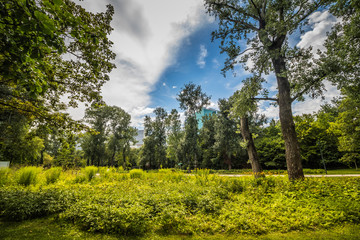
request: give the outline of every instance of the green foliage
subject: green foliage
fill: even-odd
[[[52,168],[51,168],[45,171],[46,183],[49,184],[54,183],[59,180],[62,170],[62,167],[54,167]]]
[[[64,190],[60,189],[39,189],[35,191],[26,189],[10,188],[0,188],[0,216],[5,218],[9,220],[21,221],[22,220],[42,217],[63,211],[72,205],[74,200],[74,196],[69,189]]]
[[[141,236],[153,232],[160,234],[196,234],[205,233],[210,234],[227,233],[265,234],[275,232],[284,232],[301,231],[309,229],[326,229],[347,223],[360,224],[360,178],[310,178],[303,181],[289,181],[281,176],[255,179],[249,177],[235,178],[212,175],[209,170],[199,170],[192,175],[163,168],[159,173],[152,172],[140,177],[145,172],[132,170],[130,174],[120,173],[114,168],[100,168],[100,177],[88,184],[73,183],[74,177],[70,171],[64,172],[55,184],[39,186],[27,188],[16,186],[0,187],[0,217],[9,220],[19,220],[42,217],[51,214],[58,219],[87,231],[114,234],[124,236],[137,235]],[[135,177],[131,177],[134,172],[141,172]],[[107,172],[111,177],[105,177]]]
[[[41,168],[35,167],[24,167],[17,172],[18,175],[17,182],[19,185],[28,186],[31,184],[35,185],[37,183],[37,179],[38,175],[42,170]]]
[[[110,23],[114,11],[112,6],[108,4],[106,12],[93,14],[71,1],[59,0],[55,1],[15,0],[7,0],[1,4],[2,20],[0,24],[1,48],[0,54],[1,68],[1,84],[2,94],[0,100],[0,108],[20,113],[22,115],[50,123],[61,123],[62,127],[64,123],[77,125],[77,123],[71,120],[67,114],[59,113],[59,110],[63,110],[67,106],[77,107],[77,101],[85,102],[100,101],[100,87],[109,79],[108,74],[115,66],[111,61],[116,56],[110,49],[112,42],[106,37],[112,30]],[[68,94],[69,103],[64,103],[61,98],[64,94]],[[64,58],[64,54],[71,55],[72,59]]]
[[[84,173],[87,180],[88,181],[90,181],[95,178],[97,171],[98,173],[98,168],[94,166],[88,166],[84,168]]]
[[[10,178],[11,176],[12,170],[9,168],[0,168],[0,187],[1,187],[8,184],[11,180]]]
[[[145,177],[145,172],[141,169],[133,169],[129,171],[130,175],[130,178],[133,179],[137,178],[141,179]]]
[[[149,230],[149,210],[140,204],[139,203],[131,204],[120,204],[120,206],[104,204],[102,203],[95,203],[88,201],[82,201],[73,205],[66,211],[60,215],[62,219],[72,222],[84,230],[94,232],[114,233],[124,235],[142,235]]]

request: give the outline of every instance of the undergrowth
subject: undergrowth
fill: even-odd
[[[250,177],[234,178],[211,175],[208,170],[199,170],[192,175],[170,170],[162,170],[157,173],[147,173],[141,170],[133,170],[128,173],[112,168],[89,169],[78,171],[66,171],[49,179],[41,175],[51,174],[47,170],[38,174],[38,180],[30,184],[21,184],[10,180],[23,172],[6,173],[6,185],[0,186],[0,218],[19,221],[55,214],[57,220],[72,224],[86,231],[115,234],[124,236],[137,235],[141,236],[148,233],[167,234],[209,234],[226,233],[265,234],[273,232],[286,232],[330,228],[334,226],[349,223],[360,224],[360,178],[309,178],[302,181],[289,181],[284,177],[268,177],[257,179]],[[79,176],[83,176],[83,180],[79,182]]]

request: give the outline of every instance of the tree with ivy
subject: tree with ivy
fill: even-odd
[[[277,82],[278,94],[277,98],[271,98],[267,96],[267,91],[264,91],[264,97],[258,99],[275,101],[279,106],[279,115],[281,124],[281,128],[285,143],[286,157],[289,179],[300,179],[304,178],[301,161],[300,149],[296,134],[291,105],[293,101],[312,91],[321,90],[323,86],[320,81],[307,82],[302,71],[296,71],[296,69],[302,69],[310,64],[309,57],[311,57],[309,49],[306,50],[289,47],[288,40],[289,35],[300,29],[306,24],[306,20],[308,16],[319,9],[327,6],[332,1],[322,0],[295,0],[287,1],[277,0],[273,1],[261,0],[251,0],[247,1],[231,0],[205,0],[205,6],[210,14],[216,16],[219,21],[219,29],[212,34],[212,38],[221,40],[220,48],[222,52],[227,53],[228,57],[225,62],[224,73],[228,70],[233,70],[236,65],[240,63],[246,63],[249,59],[254,63],[254,67],[248,70],[256,71],[259,74],[273,72],[275,73]],[[247,40],[248,49],[242,50],[239,43],[243,39]],[[298,73],[293,75],[291,71]]]

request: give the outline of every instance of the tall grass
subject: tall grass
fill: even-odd
[[[141,169],[133,169],[129,172],[130,174],[130,178],[133,179],[137,178],[141,179],[144,178],[145,174],[143,170]]]
[[[48,184],[55,183],[60,177],[62,170],[62,168],[60,167],[53,167],[55,168],[51,168],[45,171],[46,183]]]
[[[26,167],[22,168],[18,171],[18,175],[17,182],[19,185],[28,186],[31,184],[35,185],[37,183],[37,179],[39,174],[42,170],[42,168],[30,166],[31,167]]]

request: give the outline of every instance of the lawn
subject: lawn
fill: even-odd
[[[191,175],[169,170],[161,170],[157,173],[147,173],[140,170],[133,170],[128,173],[120,172],[116,169],[88,167],[81,170],[71,170],[63,172],[59,169],[44,170],[37,168],[26,168],[15,171],[10,170],[2,171],[0,175],[0,196],[1,240],[17,236],[22,239],[60,238],[67,239],[114,239],[120,237],[124,239],[139,237],[139,239],[217,239],[221,238],[236,239],[240,236],[244,239],[320,239],[320,236],[327,236],[322,239],[356,239],[360,221],[360,178],[308,178],[302,181],[291,182],[285,177],[269,177],[258,179],[247,177],[231,178],[210,174],[208,170],[198,171]]]

